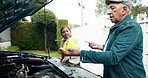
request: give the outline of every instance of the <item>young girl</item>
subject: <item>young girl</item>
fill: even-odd
[[[72,38],[71,31],[71,29],[69,27],[65,26],[61,28],[60,32],[63,38],[61,42],[61,45],[58,51],[59,51],[60,54],[62,51],[67,52],[69,52],[65,49],[69,48],[73,48],[80,49],[80,47],[81,46],[77,45],[77,40],[74,38]],[[62,62],[66,62],[69,61],[67,62],[78,63],[79,61],[79,57],[74,56],[76,57],[73,56],[72,57],[70,56],[66,56],[62,55]],[[76,61],[76,59],[77,59],[77,60]]]

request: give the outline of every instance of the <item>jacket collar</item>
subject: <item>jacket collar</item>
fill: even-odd
[[[113,29],[122,25],[123,25],[123,23],[132,18],[131,17],[130,15],[127,15],[124,19],[119,22],[111,27],[111,29]]]

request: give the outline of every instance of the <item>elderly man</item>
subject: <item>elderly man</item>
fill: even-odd
[[[132,4],[131,0],[106,0],[106,4],[108,5],[108,14],[112,23],[116,23],[110,29],[110,31],[107,39],[105,45],[99,45],[92,42],[89,42],[89,46],[94,49],[98,49],[103,50],[103,52],[89,51],[74,49],[66,49],[71,52],[69,53],[63,52],[63,54],[68,55],[80,55],[80,60],[85,63],[100,63],[104,64],[104,73],[103,78],[146,78],[146,76],[142,60],[143,58],[142,54],[143,52],[143,37],[142,30],[140,26],[135,20],[131,19],[130,15],[129,15]]]

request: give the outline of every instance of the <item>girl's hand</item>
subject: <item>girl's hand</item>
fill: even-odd
[[[63,57],[65,58],[61,61],[64,62],[66,62],[69,58],[70,60],[70,56],[65,56],[67,57]]]

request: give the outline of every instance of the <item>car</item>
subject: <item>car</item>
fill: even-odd
[[[0,51],[0,78],[101,78],[101,76],[99,75],[97,75],[81,67],[74,64],[68,63],[62,63],[60,59],[48,56],[38,55],[30,53],[25,52],[20,52],[4,51]],[[45,6],[53,1],[54,0],[0,0],[0,33],[2,32],[17,22],[21,19],[27,16],[31,16],[32,15]]]

